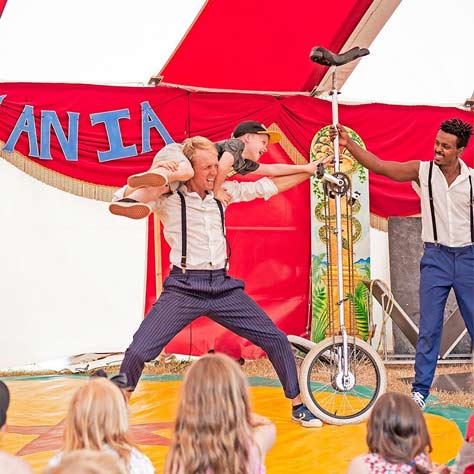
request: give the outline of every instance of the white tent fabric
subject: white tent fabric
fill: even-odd
[[[0,21],[0,81],[108,83],[147,83],[149,78],[160,70],[204,4],[204,0],[178,0],[171,2],[151,0],[136,0],[132,5],[126,0],[86,0],[71,2],[56,0],[9,0]],[[474,2],[470,0],[457,0],[450,2],[443,0],[403,0],[370,47],[371,55],[362,60],[344,86],[342,100],[408,104],[461,105],[474,91],[474,63],[472,59],[472,26],[474,22]]]
[[[370,47],[371,54],[362,60],[344,85],[341,96],[343,100],[355,100],[363,102],[380,102],[398,104],[413,104],[462,106],[467,98],[474,94],[474,72],[472,26],[474,22],[474,2],[470,0],[457,0],[450,2],[443,0],[403,0]]]

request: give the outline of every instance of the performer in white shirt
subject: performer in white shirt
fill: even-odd
[[[415,378],[412,389],[412,398],[424,410],[436,368],[441,339],[445,307],[449,292],[453,289],[463,318],[472,342],[474,338],[474,230],[473,203],[474,170],[466,165],[460,158],[473,132],[473,125],[455,118],[441,123],[434,142],[434,159],[428,162],[416,160],[404,162],[383,161],[370,152],[363,149],[356,144],[341,125],[331,131],[332,139],[339,133],[339,142],[364,166],[373,172],[401,182],[412,181],[421,199],[423,254],[420,264],[420,318],[415,360]]]
[[[319,427],[323,424],[302,404],[294,356],[286,336],[265,313],[244,291],[244,282],[230,277],[227,273],[227,247],[224,218],[225,207],[213,197],[213,189],[218,170],[217,151],[213,143],[201,136],[185,140],[182,150],[193,166],[194,176],[178,188],[177,192],[160,197],[156,208],[164,227],[164,235],[171,248],[170,259],[173,267],[165,281],[162,293],[141,324],[126,352],[120,371],[127,375],[130,391],[134,390],[141,375],[145,363],[157,357],[165,345],[182,329],[201,315],[205,315],[218,323],[262,348],[267,354],[275,369],[284,389],[285,395],[293,401],[292,420],[306,427]],[[316,171],[317,163],[308,164],[307,172],[274,178],[263,178],[255,182],[242,182],[232,181],[224,183],[225,195],[223,201],[232,203],[252,200],[256,198],[267,199],[306,180]]]

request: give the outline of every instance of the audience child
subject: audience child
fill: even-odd
[[[224,354],[209,354],[196,361],[188,370],[183,383],[172,443],[166,462],[165,474],[261,474],[265,472],[265,456],[275,442],[276,432],[274,424],[266,418],[251,412],[247,380],[236,362]]]
[[[154,468],[150,460],[134,444],[129,433],[128,413],[126,400],[121,390],[111,381],[102,377],[92,377],[81,387],[76,391],[70,403],[65,421],[63,445],[62,451],[57,454],[50,460],[48,467],[53,467],[59,464],[66,453],[74,450],[87,449],[104,452],[116,455],[126,466],[128,474],[151,474],[155,472]]]
[[[429,453],[432,449],[431,442],[423,414],[419,407],[409,396],[394,392],[390,392],[381,396],[375,404],[367,424],[367,443],[370,453],[359,456],[352,460],[347,471],[348,474],[375,474],[388,473],[392,474],[401,473],[426,474],[433,472],[448,474],[451,470],[445,466],[437,466],[430,460]]]

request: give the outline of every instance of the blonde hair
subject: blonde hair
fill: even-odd
[[[68,474],[72,473],[77,474],[127,474],[128,472],[122,460],[118,459],[116,455],[109,453],[83,449],[68,452],[63,455],[58,465],[49,468],[45,470],[44,474]]]
[[[128,465],[132,448],[136,447],[129,436],[128,411],[126,402],[122,391],[108,379],[100,377],[93,377],[75,392],[69,406],[65,421],[63,451],[66,452],[81,449],[102,450],[106,444],[119,455],[118,456]]]
[[[240,367],[234,360],[222,354],[211,354],[203,357],[194,363],[187,372],[183,383],[174,432],[174,438],[166,461],[165,474],[183,473],[188,474],[243,474],[247,472],[250,448],[253,444],[253,430],[247,381]]]
[[[183,143],[183,154],[187,157],[189,161],[192,161],[197,150],[213,150],[217,155],[217,151],[213,142],[204,137],[200,136],[195,136],[187,139]]]

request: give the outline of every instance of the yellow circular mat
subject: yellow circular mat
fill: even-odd
[[[287,473],[313,474],[317,472],[344,473],[350,460],[367,449],[365,442],[366,428],[365,423],[348,426],[325,425],[321,428],[305,429],[290,420],[290,401],[285,399],[281,387],[253,386],[251,390],[254,411],[270,418],[276,425],[278,434],[276,444],[269,454],[266,462],[268,474]],[[21,456],[31,464],[35,473],[41,473],[50,457],[61,447],[62,425],[70,398],[76,389],[86,379],[74,377],[37,378],[18,380],[4,379],[11,392],[11,405],[8,412],[7,431],[0,436],[0,449]],[[132,398],[130,405],[130,419],[132,434],[142,450],[150,457],[158,473],[162,472],[170,440],[181,381],[154,381],[142,380]],[[433,446],[432,458],[439,463],[446,463],[456,456],[462,442],[462,435],[456,423],[440,416],[425,414]]]

